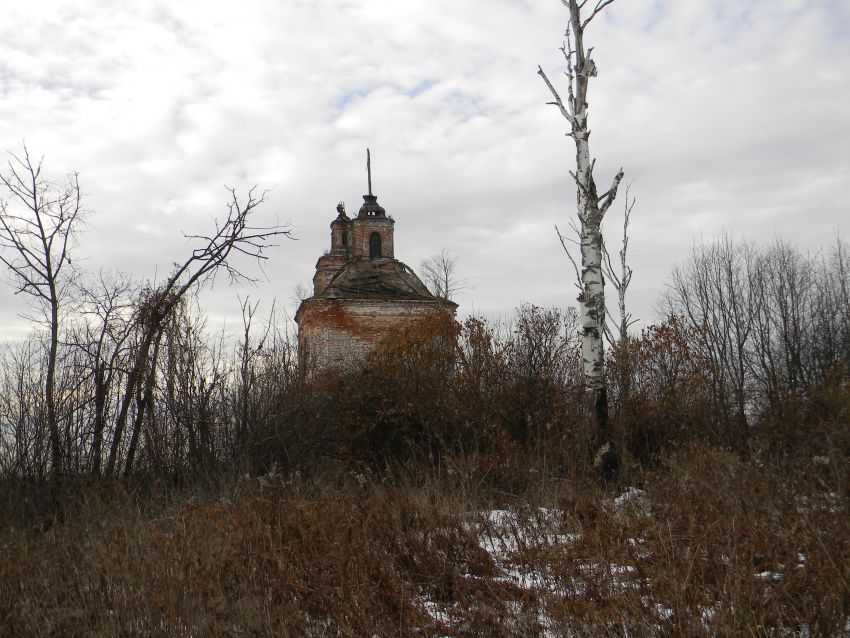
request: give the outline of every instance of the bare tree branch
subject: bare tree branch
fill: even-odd
[[[51,471],[57,479],[62,473],[62,450],[55,393],[57,359],[62,305],[65,300],[65,289],[70,280],[65,273],[65,266],[71,263],[69,244],[83,211],[79,182],[77,174],[68,175],[64,183],[53,183],[42,177],[42,159],[34,164],[25,145],[20,154],[9,153],[8,173],[0,176],[0,185],[10,196],[9,200],[0,198],[0,261],[10,272],[16,283],[18,293],[30,295],[43,310],[49,333],[48,357],[44,390],[51,449]]]
[[[603,216],[615,199],[619,185],[624,176],[622,167],[618,172],[613,181],[611,188],[599,197],[600,201],[603,197],[605,200],[600,206],[600,214]]]
[[[614,2],[614,0],[599,0],[597,3],[590,16],[583,21],[582,26],[583,30],[592,20],[595,16],[599,13],[607,6]],[[586,0],[581,3],[580,8],[584,6]]]
[[[573,265],[576,277],[576,285],[580,292],[583,290],[582,280],[577,263],[566,245],[567,240],[559,230],[557,225],[555,225],[555,230],[564,251],[572,264]],[[575,240],[571,240],[576,244]]]
[[[457,277],[457,257],[451,254],[447,249],[443,248],[439,253],[423,260],[420,265],[421,270],[425,284],[434,296],[451,300],[458,293],[467,288],[466,280]]]
[[[553,95],[555,101],[546,104],[552,105],[556,105],[559,109],[562,115],[569,121],[574,123],[574,117],[564,105],[560,96],[541,67],[538,65],[538,74],[541,76]]]
[[[178,264],[166,281],[155,289],[150,289],[139,304],[136,321],[141,331],[139,351],[129,373],[121,404],[116,419],[115,431],[107,463],[107,473],[114,473],[131,403],[144,379],[146,370],[157,363],[150,358],[152,346],[155,354],[167,319],[190,290],[212,280],[222,268],[232,280],[253,280],[227,261],[234,252],[252,257],[259,263],[266,259],[265,250],[275,245],[270,241],[277,237],[291,238],[291,230],[282,226],[256,227],[249,224],[249,216],[265,199],[266,191],[256,196],[256,186],[248,191],[247,201],[241,203],[234,188],[227,188],[232,198],[228,204],[228,215],[222,224],[216,222],[214,232],[209,235],[187,235],[201,243],[182,264]],[[125,463],[124,474],[132,472],[135,447],[142,421],[141,415],[137,412],[130,435],[131,445]],[[137,410],[143,413],[146,403],[137,401]]]

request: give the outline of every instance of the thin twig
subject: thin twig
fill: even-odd
[[[566,245],[566,239],[560,232],[557,225],[555,225],[555,230],[563,249],[573,266],[576,276],[576,285],[580,292],[583,288],[581,277],[577,263],[570,252]]]

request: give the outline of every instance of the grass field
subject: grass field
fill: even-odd
[[[379,480],[352,473],[314,478],[274,476],[235,480],[224,486],[179,492],[154,483],[129,493],[122,484],[83,486],[63,522],[19,527],[8,516],[0,536],[0,634],[12,636],[541,636],[662,635],[843,636],[850,633],[850,513],[847,494],[829,485],[828,466],[818,466],[824,475],[786,477],[717,449],[699,448],[670,457],[635,486],[606,489],[548,478],[529,481],[523,494],[505,494],[480,485],[481,466],[460,463],[413,477]]]

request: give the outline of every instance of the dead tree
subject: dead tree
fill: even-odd
[[[156,358],[151,356],[151,349],[156,350],[168,318],[179,302],[190,290],[212,279],[219,271],[224,271],[232,281],[254,280],[240,271],[228,259],[234,254],[250,257],[261,262],[268,258],[264,254],[265,249],[272,246],[271,241],[280,236],[291,237],[291,230],[281,226],[258,227],[249,225],[249,217],[256,207],[265,201],[265,193],[258,195],[251,188],[246,202],[240,202],[234,189],[229,189],[231,196],[227,216],[223,223],[216,223],[215,231],[210,236],[198,235],[187,236],[201,243],[184,262],[180,263],[164,283],[149,290],[138,309],[136,321],[139,329],[138,351],[129,372],[115,424],[114,433],[106,468],[107,473],[114,473],[126,428],[131,404],[141,390],[145,396],[149,394],[155,375]],[[139,400],[130,433],[125,462],[124,475],[131,474],[147,402]]]
[[[578,299],[581,311],[582,345],[583,368],[594,426],[594,436],[597,449],[595,459],[602,467],[605,477],[613,477],[617,470],[618,461],[610,440],[608,428],[608,405],[604,371],[605,354],[603,336],[606,317],[603,270],[603,241],[601,224],[605,214],[615,199],[623,174],[622,169],[617,173],[610,188],[602,194],[598,194],[593,172],[595,160],[591,160],[589,144],[588,101],[589,79],[597,75],[596,66],[591,56],[593,48],[585,48],[584,38],[586,29],[591,21],[614,0],[597,0],[587,14],[581,15],[589,0],[562,0],[570,15],[562,51],[566,64],[568,94],[565,102],[540,66],[537,70],[554,98],[553,103],[571,126],[569,136],[573,138],[576,149],[576,171],[570,173],[577,186],[577,211],[580,233],[581,265],[581,289]]]
[[[466,289],[466,281],[457,277],[457,257],[444,248],[437,254],[421,261],[420,267],[425,284],[434,296],[450,300],[454,298],[456,294]]]
[[[615,335],[607,330],[610,343],[620,348],[626,347],[628,339],[628,330],[637,320],[627,311],[626,302],[626,294],[632,278],[633,270],[628,263],[628,250],[629,238],[628,231],[631,213],[635,203],[635,198],[629,199],[629,185],[627,185],[625,195],[622,242],[618,253],[619,261],[616,268],[612,262],[611,255],[603,243],[603,251],[604,255],[603,270],[604,275],[611,282],[617,294],[618,308],[618,317],[613,317],[611,312],[606,310],[608,317],[616,327]]]
[[[634,271],[628,263],[629,226],[631,213],[636,200],[629,197],[630,188],[627,184],[625,195],[622,239],[618,254],[619,262],[615,267],[607,247],[603,244],[604,259],[603,264],[603,274],[612,285],[617,294],[618,316],[614,317],[610,310],[606,310],[613,326],[613,330],[606,325],[606,335],[613,350],[614,373],[618,384],[617,403],[620,409],[630,397],[634,363],[629,338],[629,329],[637,320],[627,311],[626,296]]]
[[[122,374],[123,364],[127,357],[129,349],[127,342],[132,338],[131,301],[136,295],[135,284],[127,275],[105,273],[101,271],[97,279],[78,283],[76,292],[82,303],[82,325],[73,342],[75,347],[85,354],[86,368],[81,379],[90,378],[93,388],[93,408],[91,429],[90,470],[96,476],[101,475],[103,446],[107,429],[108,409],[111,398]]]
[[[251,420],[251,400],[257,380],[257,360],[262,352],[271,331],[272,326],[271,317],[275,314],[273,305],[270,318],[259,340],[255,342],[252,336],[252,327],[254,316],[259,306],[259,302],[250,303],[250,298],[246,298],[242,303],[243,337],[238,349],[239,369],[237,385],[237,410],[236,450],[239,455],[243,455],[247,447],[248,435]]]
[[[51,471],[57,478],[62,472],[62,449],[55,391],[61,308],[68,279],[65,275],[71,266],[70,241],[82,214],[81,194],[77,174],[68,175],[63,182],[55,183],[46,179],[42,173],[42,159],[34,163],[25,146],[20,155],[10,154],[9,173],[0,177],[0,181],[10,199],[0,199],[0,261],[9,269],[17,286],[17,292],[29,295],[45,314],[43,320],[47,327],[49,336],[44,392],[51,452]]]

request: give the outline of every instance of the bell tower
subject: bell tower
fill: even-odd
[[[360,209],[357,217],[351,222],[352,228],[352,236],[351,254],[352,258],[366,258],[373,261],[394,260],[394,220],[386,215],[385,209],[377,203],[377,197],[372,191],[371,158],[369,149],[367,149],[367,168],[368,194],[363,196],[364,202]]]
[[[352,222],[346,213],[344,202],[339,202],[336,209],[338,214],[330,225],[331,231],[331,251],[320,257],[316,265],[316,271],[313,278],[314,294],[317,295],[323,292],[327,284],[340,270],[351,257],[350,243],[352,234],[351,230]]]

